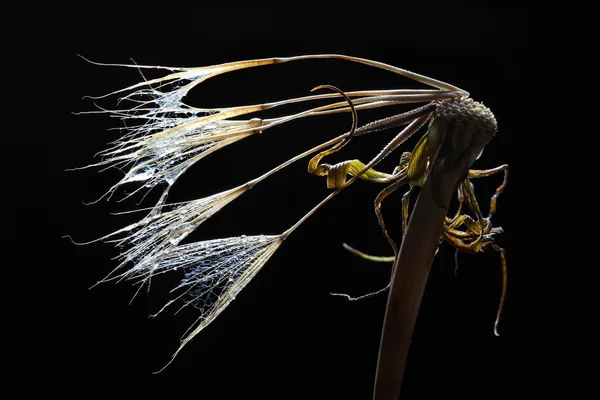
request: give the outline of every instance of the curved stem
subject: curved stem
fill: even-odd
[[[411,215],[406,233],[403,239],[399,254],[395,262],[388,299],[380,347],[374,394],[374,400],[397,400],[399,395],[411,338],[432,262],[441,237],[444,221],[447,211],[438,204],[433,194],[434,187],[428,179],[421,190]],[[444,201],[448,206],[452,193],[452,186],[444,195]]]
[[[468,173],[470,167],[493,135],[470,128],[453,131],[444,131],[444,138],[439,145],[436,158],[422,187],[412,212],[394,267],[381,339],[373,400],[397,400],[399,395],[410,343],[420,305],[433,259],[441,238],[447,212],[452,195],[460,183]],[[428,135],[435,134],[438,127],[431,125]]]

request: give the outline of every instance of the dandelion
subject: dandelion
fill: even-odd
[[[476,253],[492,248],[501,254],[503,289],[494,329],[496,333],[506,291],[506,263],[504,250],[496,244],[494,236],[502,232],[502,228],[493,226],[491,219],[496,210],[496,200],[507,184],[507,165],[482,171],[469,169],[497,131],[496,121],[490,110],[469,98],[469,93],[455,86],[399,68],[375,61],[342,55],[327,54],[251,60],[194,68],[112,64],[99,64],[168,71],[165,76],[140,82],[97,98],[120,94],[119,104],[130,104],[129,108],[110,110],[102,108],[97,112],[111,114],[129,124],[123,136],[99,154],[102,160],[90,166],[123,169],[125,175],[103,195],[109,198],[122,185],[136,183],[142,185],[127,196],[166,183],[158,201],[149,214],[137,222],[101,238],[124,248],[119,256],[119,265],[103,280],[132,279],[142,284],[159,274],[184,271],[180,284],[172,290],[174,297],[159,312],[180,301],[180,308],[191,306],[200,311],[197,320],[187,331],[173,358],[229,305],[291,234],[327,202],[358,180],[387,185],[375,199],[375,212],[383,233],[394,253],[393,257],[372,256],[345,245],[348,250],[365,259],[394,262],[390,284],[381,290],[354,298],[343,294],[352,301],[390,290],[376,376],[375,399],[397,398],[412,331],[431,262],[441,242],[445,241],[461,252]],[[321,85],[312,90],[331,89],[330,93],[314,94],[261,104],[209,109],[192,107],[183,101],[190,90],[211,77],[241,69],[312,59],[340,59],[382,69],[427,85],[426,89],[361,90],[345,92],[333,86]],[[256,178],[236,187],[204,198],[178,203],[166,203],[170,187],[193,165],[212,153],[250,136],[301,118],[343,112],[352,113],[352,127],[349,131],[297,155]],[[256,185],[282,169],[309,155],[308,173],[325,178],[332,192],[288,229],[277,235],[241,236],[190,243],[181,243],[199,226]],[[322,161],[359,136],[399,127],[403,129],[367,163],[352,158],[332,165]],[[390,194],[404,187],[409,187],[402,198],[403,237],[400,249],[388,234],[380,206]],[[504,171],[504,181],[491,199],[489,216],[484,217],[475,196],[471,180],[485,177]],[[410,152],[403,152],[397,167],[389,173],[376,170],[380,162],[426,125],[428,129]],[[368,109],[422,103],[417,108],[358,126],[358,112]],[[259,112],[293,103],[306,104],[304,111],[265,119],[256,116]],[[459,207],[452,217],[448,216],[449,201],[456,191]],[[409,219],[410,196],[415,185],[421,189]],[[307,105],[317,100],[330,102],[323,105]]]

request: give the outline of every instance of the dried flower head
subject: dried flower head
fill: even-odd
[[[217,317],[258,272],[292,232],[324,204],[359,179],[375,183],[389,184],[376,199],[375,209],[379,223],[394,252],[393,260],[400,260],[397,247],[386,231],[380,204],[389,194],[402,187],[410,187],[402,199],[403,232],[407,232],[408,208],[412,186],[426,186],[433,176],[445,180],[439,187],[458,188],[459,208],[454,217],[439,221],[443,232],[434,238],[436,247],[443,239],[461,251],[477,253],[491,247],[501,253],[506,286],[506,268],[503,250],[496,245],[493,236],[501,232],[501,228],[493,227],[490,220],[495,211],[496,199],[506,184],[506,166],[490,170],[461,171],[458,176],[452,175],[457,165],[469,170],[473,151],[480,152],[495,132],[495,119],[486,107],[469,99],[466,91],[446,83],[376,61],[342,55],[327,54],[251,60],[194,68],[108,64],[99,64],[135,68],[168,71],[165,76],[140,82],[95,99],[119,94],[119,110],[101,109],[95,112],[110,114],[126,122],[125,134],[100,154],[103,159],[87,167],[118,168],[124,171],[124,177],[111,187],[103,197],[110,197],[121,186],[137,182],[138,188],[127,196],[165,184],[162,194],[150,213],[139,221],[99,239],[109,241],[123,248],[118,266],[102,281],[129,278],[145,284],[154,275],[183,270],[183,279],[173,291],[176,295],[164,308],[181,300],[181,308],[191,305],[199,310],[198,319],[186,334],[174,356],[196,335]],[[331,93],[314,94],[269,103],[210,109],[193,107],[185,103],[184,98],[192,88],[215,76],[236,70],[295,61],[328,58],[360,63],[404,76],[428,86],[422,89],[365,90],[345,92],[332,86],[319,86],[314,89],[331,89]],[[350,131],[303,152],[245,184],[204,198],[180,203],[167,203],[169,189],[189,167],[212,153],[249,136],[300,118],[344,112],[352,114],[352,126]],[[326,178],[328,188],[335,190],[287,230],[278,235],[243,236],[181,244],[189,234],[232,201],[276,172],[309,155],[308,173]],[[402,126],[402,130],[367,164],[353,158],[332,165],[322,162],[324,158],[340,150],[350,141],[360,136]],[[505,180],[492,199],[489,216],[484,218],[475,198],[470,179],[488,176],[499,171],[505,171]],[[427,124],[428,129],[411,152],[403,152],[397,168],[388,173],[375,169],[381,161]],[[368,109],[418,103],[422,104],[411,110],[360,126],[357,122],[358,111]],[[326,105],[308,106],[301,112],[264,119],[257,116],[262,111],[293,103],[308,104],[316,100],[330,100]],[[462,109],[469,109],[468,121],[475,119],[485,125],[493,119],[493,132],[486,136],[471,126],[461,125],[461,136],[453,132],[457,119],[463,121]],[[446,196],[435,192],[431,194],[439,206],[447,208]],[[390,258],[369,256],[349,247],[363,258],[380,261]],[[463,211],[463,201],[473,217]]]

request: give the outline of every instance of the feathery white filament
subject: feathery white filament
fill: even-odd
[[[182,269],[185,274],[180,284],[173,291],[181,292],[177,297],[166,304],[159,312],[169,305],[183,297],[187,298],[181,308],[191,305],[199,310],[200,314],[195,324],[191,326],[177,351],[172,358],[197,334],[214,320],[236,297],[260,270],[279,247],[285,238],[281,235],[243,236],[210,240],[178,246],[167,252],[164,252],[154,260],[154,270],[161,272]]]
[[[159,123],[155,122],[136,128],[135,137],[126,135],[111,148],[99,154],[105,159],[91,166],[130,167],[123,178],[109,189],[107,194],[112,193],[120,186],[126,183],[137,182],[143,183],[138,189],[126,196],[128,197],[144,188],[148,189],[165,182],[169,187],[191,166],[196,162],[209,154],[246,136],[252,128],[252,121],[207,121],[203,118],[192,116],[187,118],[175,118],[172,122],[160,121],[160,125],[175,125],[161,130],[157,127]],[[134,134],[133,129],[129,134]]]
[[[127,263],[133,263],[132,267],[125,272],[115,277],[110,277],[112,273],[105,280],[125,277],[130,279],[141,276],[143,280],[149,279],[156,269],[156,259],[177,245],[200,225],[229,203],[248,190],[248,186],[244,185],[204,198],[187,202],[164,206],[169,210],[159,213],[151,214],[139,221],[102,238],[105,239],[127,233],[128,235],[120,239],[109,240],[119,246],[127,246],[127,250],[122,251],[118,258],[122,261],[113,272],[123,268]]]

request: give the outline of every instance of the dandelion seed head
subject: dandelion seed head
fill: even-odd
[[[389,182],[397,178],[397,170],[391,175],[372,170],[376,165],[422,126],[435,110],[436,120],[451,122],[457,127],[483,123],[479,115],[488,111],[483,105],[469,100],[457,100],[457,96],[468,96],[467,92],[446,83],[382,63],[360,58],[331,54],[279,58],[257,59],[196,68],[184,68],[111,64],[143,70],[150,69],[167,71],[165,76],[143,81],[101,97],[118,96],[116,110],[100,109],[99,113],[106,113],[123,121],[122,136],[99,154],[101,160],[89,166],[120,169],[125,175],[103,195],[111,197],[121,185],[139,186],[125,198],[140,192],[148,192],[159,185],[166,185],[158,202],[142,220],[99,239],[112,242],[122,249],[116,271],[130,267],[124,272],[104,279],[133,279],[144,285],[154,275],[176,271],[183,275],[179,285],[171,291],[175,297],[164,306],[159,313],[170,305],[182,301],[180,309],[190,306],[199,310],[199,317],[188,331],[175,355],[197,334],[214,320],[236,297],[265,264],[288,236],[318,209],[345,188],[359,178],[378,182]],[[436,89],[394,90],[364,90],[345,93],[334,87],[323,85],[316,88],[328,87],[338,92],[333,94],[304,96],[269,103],[214,109],[196,108],[185,103],[184,99],[195,86],[212,77],[231,71],[291,61],[321,58],[343,59],[383,69],[431,86]],[[324,143],[287,161],[266,173],[234,189],[201,199],[175,204],[165,204],[171,186],[195,163],[215,151],[248,136],[300,118],[351,111],[353,116],[352,132]],[[329,187],[336,189],[281,235],[242,236],[182,244],[197,227],[230,202],[262,180],[294,162],[317,151],[321,152],[309,164],[309,172],[319,175],[327,175]],[[352,137],[389,128],[409,124],[368,164],[346,160],[335,165],[320,164],[321,157],[337,152]],[[265,119],[237,120],[241,116],[260,112],[289,104],[339,97],[347,100],[305,109],[298,113]],[[357,111],[400,104],[429,102],[424,107],[357,127]],[[496,123],[490,111],[491,118],[482,126],[495,134]],[[468,119],[463,118],[463,109],[469,109]],[[465,143],[470,139],[453,135]]]

